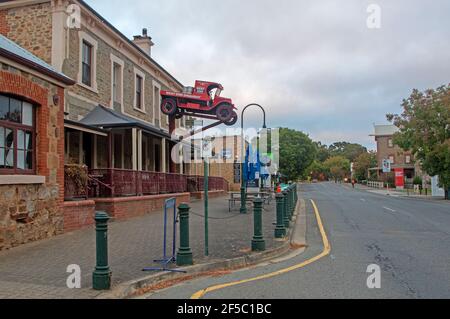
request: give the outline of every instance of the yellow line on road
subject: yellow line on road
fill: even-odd
[[[252,278],[241,280],[223,284],[212,286],[197,292],[191,296],[191,299],[200,299],[208,293],[229,287],[251,282],[266,279],[284,274],[304,267],[313,263],[317,261],[330,254],[331,248],[328,238],[326,234],[320,214],[316,204],[312,199],[311,201],[313,206],[317,221],[318,226],[321,234],[324,247],[322,253],[308,260],[296,265],[283,269],[270,273]]]

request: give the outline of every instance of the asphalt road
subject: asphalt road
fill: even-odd
[[[303,262],[320,254],[323,249],[323,244],[310,199],[314,200],[318,207],[331,248],[331,253],[321,259],[302,268],[271,278],[239,284],[207,293],[203,298],[222,299],[249,299],[280,298],[297,299],[320,298],[450,298],[450,203],[404,198],[395,198],[352,189],[347,186],[330,183],[302,185],[302,197],[307,200],[307,250],[302,254],[281,262],[239,271],[224,276],[203,278],[186,282],[146,296],[146,298],[188,298],[198,291],[214,285],[247,279],[283,269]],[[375,264],[381,268],[381,289],[371,289],[367,288],[367,266]]]

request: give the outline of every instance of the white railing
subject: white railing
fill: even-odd
[[[367,186],[373,188],[382,189],[384,188],[384,184],[383,182],[369,181],[367,182]]]

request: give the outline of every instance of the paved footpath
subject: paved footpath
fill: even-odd
[[[92,290],[92,272],[95,266],[95,231],[93,226],[79,231],[15,248],[9,251],[0,252],[0,299],[15,298],[62,298],[77,298],[81,299],[94,298],[101,293]],[[163,215],[162,211],[130,220],[110,223],[109,234],[109,253],[110,264],[113,274],[113,286],[149,275],[141,271],[143,267],[153,266],[153,260],[162,257]],[[250,249],[253,232],[253,216],[251,207],[247,215],[240,214],[238,210],[228,213],[228,198],[210,199],[210,219],[209,223],[210,235],[210,258],[204,258],[204,231],[203,202],[198,201],[191,204],[190,227],[190,236],[195,264],[215,260],[234,258],[245,255]],[[271,204],[264,207],[263,222],[267,248],[276,247],[282,243],[273,241],[274,223],[276,219],[275,203],[273,200]],[[66,271],[67,266],[73,264],[80,265],[82,273],[82,289],[67,289],[66,280],[69,275]]]

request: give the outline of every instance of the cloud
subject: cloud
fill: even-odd
[[[310,133],[312,137],[331,143],[339,139],[358,141],[372,148],[368,135],[372,132],[372,124],[385,122],[385,113],[399,112],[402,99],[407,97],[413,88],[423,89],[448,83],[450,71],[450,21],[447,16],[450,11],[450,2],[445,0],[425,1],[354,0],[344,1],[285,0],[281,1],[265,0],[230,0],[219,2],[203,0],[156,0],[150,1],[138,0],[126,3],[121,1],[86,1],[129,37],[140,32],[146,26],[156,45],[153,50],[154,57],[185,85],[192,85],[196,79],[218,81],[225,86],[225,94],[231,97],[239,107],[256,101],[267,108],[269,126],[288,126]],[[378,3],[382,10],[382,29],[372,31],[366,27],[367,8],[370,3]],[[256,110],[248,113],[248,125],[260,125],[260,116]]]

